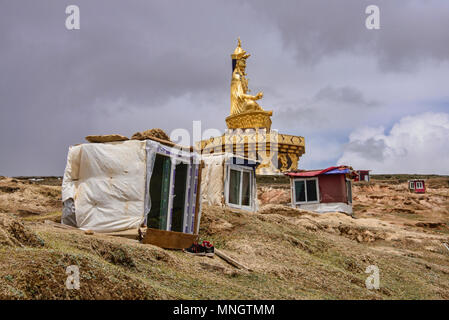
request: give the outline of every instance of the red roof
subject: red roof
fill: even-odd
[[[292,177],[312,177],[320,175],[330,171],[337,170],[337,169],[342,171],[341,174],[343,174],[347,173],[347,169],[349,168],[343,166],[337,167],[333,166],[335,167],[331,167],[321,170],[313,170],[309,171],[293,172],[289,172],[285,174]]]
[[[313,177],[318,175],[322,173],[323,170],[315,170],[311,171],[295,172],[293,172],[286,173],[286,175],[291,176],[296,176],[309,177]]]

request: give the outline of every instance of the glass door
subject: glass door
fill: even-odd
[[[163,230],[167,230],[167,221],[170,185],[171,160],[170,157],[157,154],[155,160],[154,166],[150,182],[150,189],[149,189],[151,205],[150,211],[147,216],[147,227]]]

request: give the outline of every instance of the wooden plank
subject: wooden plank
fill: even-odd
[[[169,141],[154,137],[149,137],[146,139],[155,141],[168,146],[184,150],[188,150],[193,153],[194,149],[192,146],[182,146]]]
[[[252,272],[253,270],[245,266],[234,259],[227,255],[221,251],[217,249],[214,250],[214,251],[217,256],[221,258],[228,263],[239,269],[247,270],[248,271]]]
[[[198,235],[188,234],[180,232],[160,230],[151,228],[147,228],[145,236],[142,241],[142,243],[155,245],[165,249],[182,249],[190,247],[198,239]]]
[[[449,247],[448,244],[447,244],[443,242],[444,243],[442,243],[445,248],[449,251]]]

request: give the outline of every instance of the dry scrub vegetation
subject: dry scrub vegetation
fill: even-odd
[[[200,232],[201,238],[210,240],[221,250],[253,270],[252,272],[237,269],[218,258],[192,257],[179,251],[165,250],[129,239],[97,234],[89,235],[81,231],[58,228],[44,220],[57,220],[60,216],[60,187],[47,185],[43,182],[6,178],[0,179],[0,221],[0,299],[433,299],[449,299],[449,252],[441,243],[449,243],[449,179],[436,177],[428,181],[428,193],[422,195],[408,194],[405,181],[384,179],[355,185],[354,190],[355,219],[343,214],[333,213],[321,215],[288,207],[290,186],[283,181],[271,181],[267,177],[259,186],[260,211],[254,213],[204,206]],[[74,264],[80,267],[81,290],[69,290],[65,288],[66,267]],[[365,288],[366,267],[373,264],[380,268],[380,290],[369,290]]]

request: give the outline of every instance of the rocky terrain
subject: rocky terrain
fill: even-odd
[[[61,216],[60,193],[60,178],[0,178],[0,299],[449,299],[449,251],[442,243],[449,243],[449,177],[427,177],[428,193],[419,195],[407,192],[406,176],[378,176],[369,183],[356,183],[354,187],[354,218],[339,213],[317,214],[288,207],[290,196],[288,180],[261,177],[258,182],[259,211],[255,213],[204,206],[199,237],[211,241],[218,248],[251,270],[238,269],[217,257],[192,257],[180,251],[162,249],[149,245],[142,245],[137,240],[83,232],[79,230],[64,228],[57,224]],[[65,285],[66,267],[77,264],[80,271],[80,290],[68,290]],[[368,290],[365,285],[366,267],[376,265],[380,272],[380,289]]]

